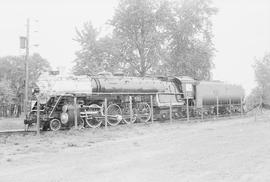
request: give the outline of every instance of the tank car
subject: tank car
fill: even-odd
[[[200,109],[204,108],[206,114],[223,114],[240,113],[243,108],[242,105],[244,97],[245,96],[244,89],[239,85],[230,84],[219,81],[202,81],[197,84],[196,89],[196,99],[195,103],[197,108]]]
[[[180,76],[182,77],[178,77],[181,83],[185,99],[185,106],[189,106],[189,115],[194,117],[198,116],[207,115],[216,115],[218,114],[223,115],[244,112],[243,108],[244,100],[245,95],[244,90],[240,85],[231,84],[220,81],[196,81],[190,77],[184,76]],[[183,107],[182,111],[182,115],[186,115],[186,107]]]

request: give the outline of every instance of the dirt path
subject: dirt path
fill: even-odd
[[[16,137],[5,139],[6,143],[1,145],[0,156],[0,181],[47,181],[51,182],[86,181],[160,181],[208,181],[270,181],[270,120],[264,118],[255,122],[253,118],[231,120],[190,124],[170,123],[147,125],[123,126],[106,130],[102,129],[97,131],[87,130],[80,133],[67,132],[58,135],[46,134],[39,139],[32,136],[27,136],[23,139]],[[26,142],[28,147],[24,150]]]

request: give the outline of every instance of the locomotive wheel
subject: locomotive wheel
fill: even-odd
[[[148,122],[150,120],[151,116],[151,107],[145,102],[141,103],[140,102],[137,106],[137,108],[138,116],[141,122]]]
[[[116,104],[112,104],[110,105],[109,105],[107,109],[108,119],[108,124],[112,126],[116,126],[117,125],[121,122],[122,118],[122,112],[120,107]]]
[[[125,109],[125,114],[123,114],[123,122],[127,124],[129,124],[134,123],[137,119],[137,114],[136,114],[137,112],[135,108],[131,109],[133,110],[132,117],[130,117],[130,108],[128,107],[123,108]]]
[[[89,126],[91,128],[96,128],[100,127],[100,126],[102,122],[103,121],[99,118],[85,118],[85,121],[88,127]]]
[[[53,131],[57,131],[61,128],[61,124],[60,120],[56,119],[52,119],[51,121],[50,119],[50,124],[49,125],[51,130]]]

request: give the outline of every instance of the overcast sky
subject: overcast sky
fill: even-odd
[[[24,35],[26,27],[26,20],[28,16],[31,20],[31,35],[30,40],[31,44],[39,44],[38,48],[31,46],[31,52],[38,52],[51,63],[53,67],[62,66],[66,66],[70,68],[75,57],[74,52],[79,49],[77,43],[72,40],[75,36],[75,27],[81,27],[84,22],[91,21],[95,27],[100,27],[104,30],[108,29],[105,24],[112,16],[118,0],[60,0],[56,1],[52,0],[0,0],[0,56],[24,54],[19,48],[19,36]],[[214,4],[219,10],[218,14],[213,19],[213,23],[214,43],[217,51],[214,60],[215,67],[213,70],[213,78],[232,83],[242,84],[248,93],[255,86],[254,75],[252,66],[254,63],[254,57],[261,58],[266,52],[270,52],[270,0],[213,0]]]

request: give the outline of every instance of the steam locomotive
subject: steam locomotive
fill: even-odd
[[[48,75],[40,77],[36,88],[33,92],[33,100],[31,110],[24,121],[27,126],[31,125],[37,121],[37,97],[40,102],[40,117],[41,127],[45,130],[49,129],[55,131],[64,128],[69,128],[74,125],[75,118],[80,128],[86,126],[94,128],[98,127],[104,124],[106,114],[108,124],[114,126],[121,123],[148,122],[152,116],[154,120],[165,120],[169,118],[170,114],[170,108],[172,108],[172,117],[179,119],[189,116],[223,115],[233,113],[240,113],[242,109],[242,104],[244,96],[244,91],[242,87],[238,85],[227,84],[219,81],[198,81],[186,76],[176,77],[172,76],[148,77],[128,77],[118,73],[114,74],[106,72],[103,72],[95,76],[70,76]]]

